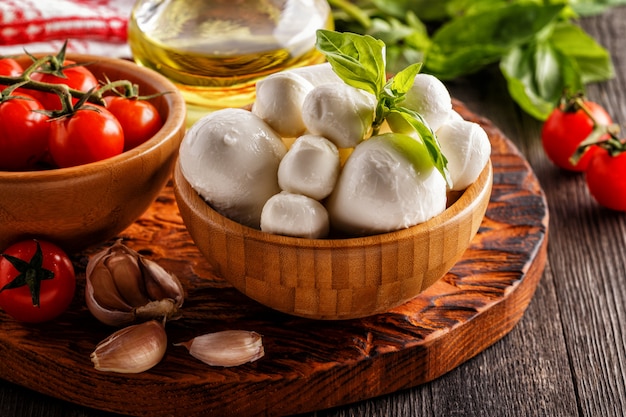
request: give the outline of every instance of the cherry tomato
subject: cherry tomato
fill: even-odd
[[[15,77],[22,75],[23,70],[18,62],[11,58],[0,58],[0,75],[4,76]],[[8,86],[0,84],[0,91],[4,90]]]
[[[162,119],[157,110],[150,102],[143,100],[135,99],[131,99],[119,96],[105,96],[106,107],[119,121],[124,131],[125,143],[124,151],[134,148],[144,142],[155,134],[163,125]]]
[[[92,72],[82,65],[63,69],[62,73],[67,77],[63,78],[51,74],[40,72],[36,72],[31,75],[31,78],[36,81],[55,84],[67,84],[70,88],[85,92],[93,88],[98,86],[98,82]],[[46,110],[60,110],[62,106],[59,96],[55,93],[43,92],[31,90],[31,94],[40,101]],[[74,62],[65,60],[64,66],[74,64]],[[74,104],[79,100],[73,99]]]
[[[8,314],[19,321],[36,323],[52,320],[67,310],[74,297],[76,285],[75,273],[72,263],[65,252],[57,246],[47,241],[29,240],[24,240],[11,245],[0,257],[0,307]]]
[[[604,149],[600,149],[593,157],[590,161],[586,173],[586,181],[590,193],[600,205],[615,210],[622,211],[626,211],[626,153],[620,153],[614,156]]]
[[[0,170],[25,170],[32,169],[43,157],[47,152],[49,127],[48,116],[35,111],[44,109],[40,103],[32,97],[20,92],[13,92],[11,97],[0,103]]]
[[[73,114],[59,118],[50,120],[49,151],[52,159],[56,165],[62,168],[85,164],[113,157],[123,152],[124,144],[124,135],[122,127],[115,117],[109,111],[102,107],[90,104],[77,110]]]
[[[576,150],[581,142],[587,138],[594,128],[594,121],[579,107],[572,109],[567,109],[565,105],[561,105],[553,110],[543,126],[541,134],[543,147],[546,154],[553,163],[562,169],[579,172],[585,171],[591,159],[598,149],[594,146],[590,147],[576,165],[572,165],[569,160]],[[603,107],[593,101],[583,100],[583,103],[599,124],[610,125],[613,120]]]

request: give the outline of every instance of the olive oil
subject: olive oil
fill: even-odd
[[[226,107],[240,107],[254,102],[254,87],[256,82],[269,74],[294,67],[323,62],[323,57],[315,48],[316,31],[321,28],[333,29],[331,10],[326,0],[138,0],[134,7],[129,24],[129,42],[135,61],[160,73],[174,82],[181,91],[191,111],[201,112]]]

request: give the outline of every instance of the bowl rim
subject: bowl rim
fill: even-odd
[[[8,171],[0,170],[0,177],[5,181],[30,179],[34,181],[44,179],[49,180],[73,175],[79,173],[83,176],[117,164],[129,162],[155,150],[163,143],[172,139],[180,125],[185,125],[186,119],[185,101],[182,94],[172,82],[157,72],[126,59],[76,53],[67,53],[65,58],[79,63],[100,64],[104,63],[129,72],[135,72],[139,74],[149,74],[155,82],[157,89],[170,92],[162,97],[168,102],[171,110],[162,127],[148,140],[136,147],[120,154],[106,159],[76,166],[43,170],[19,171]],[[19,61],[28,58],[28,54],[12,57]],[[42,57],[51,54],[41,53],[32,53],[33,57]]]
[[[457,218],[465,215],[488,194],[490,195],[493,182],[493,166],[490,158],[476,180],[462,192],[458,199],[441,213],[426,221],[410,227],[394,231],[364,236],[315,239],[294,237],[268,233],[243,225],[220,214],[196,192],[184,176],[180,167],[180,158],[175,163],[174,172],[172,178],[176,193],[176,200],[182,198],[187,206],[197,214],[204,218],[208,216],[211,223],[218,223],[222,225],[225,234],[242,236],[246,239],[262,241],[272,245],[283,246],[292,246],[304,249],[330,249],[364,247],[413,239],[418,235],[440,228]]]

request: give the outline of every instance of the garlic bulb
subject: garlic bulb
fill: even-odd
[[[98,344],[90,356],[95,368],[101,371],[124,373],[138,373],[148,370],[160,362],[166,352],[167,344],[167,336],[162,322],[154,320],[130,326],[117,331]]]
[[[92,257],[89,261],[86,271],[86,285],[85,294],[87,307],[98,320],[106,324],[114,326],[122,326],[138,321],[165,318],[170,320],[177,318],[180,314],[179,310],[184,300],[184,293],[182,285],[177,277],[164,270],[161,266],[122,244],[119,240],[109,248],[102,251]]]
[[[227,330],[222,332],[211,333],[196,337],[186,342],[175,344],[175,346],[183,346],[187,348],[192,356],[211,366],[220,366],[227,367],[238,366],[246,363],[255,361],[264,356],[264,350],[262,340],[262,336],[255,332],[239,330]]]

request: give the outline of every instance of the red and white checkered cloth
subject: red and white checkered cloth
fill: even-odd
[[[0,56],[20,54],[26,50],[31,53],[44,52],[57,52],[65,41],[68,41],[67,51],[71,52],[129,58],[131,54],[127,42],[127,26],[134,0],[0,0]]]

